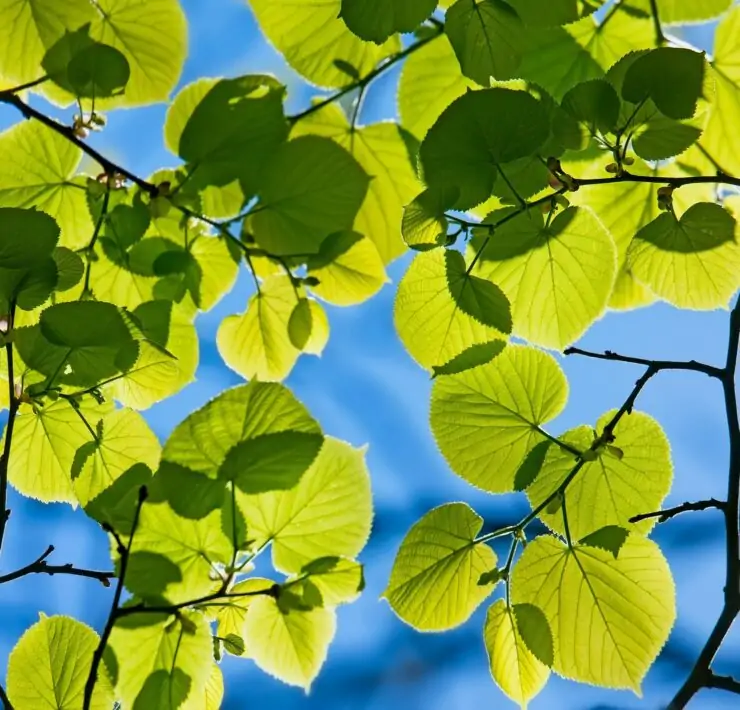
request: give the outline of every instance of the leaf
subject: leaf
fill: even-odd
[[[324,238],[334,232],[351,228],[366,194],[369,178],[352,156],[334,142],[320,136],[301,136],[277,148],[274,153],[261,178],[259,209],[248,219],[249,230],[262,248],[275,255],[309,254],[317,253]]]
[[[0,8],[0,76],[16,85],[37,79],[42,75],[41,62],[46,50],[64,35],[65,30],[76,29],[93,19],[95,12],[93,6],[84,0],[72,0],[68,2],[60,3],[56,0],[33,0],[32,2],[14,3],[4,3]]]
[[[721,14],[731,5],[732,0],[683,0],[658,0],[658,5],[661,21],[665,23],[679,23],[706,20]]]
[[[334,606],[355,601],[365,587],[365,581],[363,567],[360,563],[350,559],[333,556],[319,558],[304,566],[301,574],[306,575],[306,579],[316,586],[321,594],[324,606]]]
[[[434,12],[437,4],[437,0],[384,0],[341,0],[341,17],[349,29],[356,35],[362,39],[381,44],[397,32],[411,32]]]
[[[423,367],[429,369],[447,363],[472,346],[501,338],[504,334],[496,329],[484,325],[463,311],[454,299],[449,286],[447,266],[447,252],[440,250],[418,253],[399,284],[394,309],[394,320],[397,333],[409,353]]]
[[[535,98],[526,92],[500,88],[493,88],[468,93],[455,100],[441,115],[424,140],[420,149],[420,158],[426,183],[431,187],[443,188],[454,187],[459,188],[459,197],[455,205],[456,209],[471,208],[491,196],[495,179],[502,164],[534,154],[548,136],[549,123],[543,107]],[[484,123],[479,120],[483,114],[488,118]]]
[[[448,362],[442,365],[433,367],[433,377],[437,377],[441,375],[447,375],[458,374],[465,371],[488,363],[501,353],[506,346],[506,342],[502,340],[494,340],[485,343],[481,343],[471,346]]]
[[[65,138],[37,122],[27,121],[13,126],[0,134],[0,153],[5,157],[0,166],[0,205],[9,207],[34,208],[45,213],[56,221],[61,231],[59,245],[74,249],[86,246],[93,233],[93,225],[86,203],[85,191],[81,188],[84,183],[74,177],[82,155],[81,150]]]
[[[463,76],[455,53],[446,35],[441,36],[410,55],[403,65],[398,92],[398,104],[402,125],[419,139],[423,138],[445,109],[456,99],[464,94],[471,82]]]
[[[56,708],[63,710],[81,707],[89,668],[99,640],[98,635],[88,626],[71,618],[63,616],[46,617],[42,614],[40,620],[25,631],[10,654],[8,662],[7,689],[9,700],[17,708]],[[90,706],[91,710],[107,710],[113,703],[115,697],[107,680],[101,672]]]
[[[693,204],[679,219],[674,214],[664,213],[642,228],[635,236],[628,250],[627,263],[634,276],[658,296],[679,307],[707,310],[727,306],[738,285],[737,273],[740,266],[740,248],[735,238],[736,220],[722,206],[707,202]]]
[[[220,509],[198,520],[187,519],[177,515],[167,503],[146,502],[142,507],[138,525],[131,548],[130,562],[125,581],[127,589],[141,598],[165,599],[174,604],[190,600],[216,591],[222,582],[214,576],[213,564],[229,564],[233,553],[232,543],[222,530]]]
[[[121,535],[131,535],[135,514],[138,504],[141,487],[151,483],[152,471],[145,463],[135,463],[99,494],[89,501],[84,507],[86,514],[102,524],[106,524]]]
[[[189,187],[194,190],[206,190],[203,199],[207,206],[215,188],[225,188],[234,182],[241,198],[229,210],[215,210],[218,217],[233,216],[258,191],[263,171],[272,154],[287,138],[288,126],[283,114],[284,87],[272,77],[261,75],[248,75],[237,78],[217,80],[200,79],[181,90],[169,108],[165,125],[165,136],[168,148],[189,164]]]
[[[513,491],[516,472],[534,446],[547,438],[539,427],[558,415],[566,404],[568,390],[565,376],[554,358],[536,349],[518,345],[508,345],[501,354],[489,363],[461,373],[437,379],[433,387],[430,419],[433,434],[440,449],[455,473],[474,485],[491,492]]]
[[[143,410],[175,394],[194,380],[199,356],[199,344],[195,327],[179,305],[163,300],[158,300],[141,304],[132,312],[142,325],[145,334],[150,335],[150,340],[139,340],[138,357],[130,369],[110,386],[113,396],[125,406]]]
[[[249,534],[259,546],[271,539],[273,562],[276,568],[285,572],[297,573],[307,564],[318,558],[333,555],[354,558],[365,545],[369,536],[372,519],[372,501],[369,478],[364,459],[364,450],[358,450],[343,442],[327,436],[317,458],[293,489],[250,496],[237,496],[239,506],[249,523]]]
[[[220,710],[224,693],[224,684],[223,675],[221,670],[217,663],[212,662],[210,666],[210,673],[202,694],[199,696],[195,694],[189,695],[185,705],[181,705],[181,710]]]
[[[77,285],[84,275],[85,269],[81,258],[73,251],[65,247],[56,247],[52,253],[52,257],[56,263],[58,279],[55,288],[56,291],[66,291]]]
[[[88,47],[76,54],[69,63],[67,69],[67,74],[70,85],[76,95],[80,97],[102,98],[122,95],[130,78],[130,68],[127,58],[118,50],[102,43],[93,43]]]
[[[288,324],[288,333],[291,344],[298,350],[303,350],[310,338],[312,330],[312,313],[310,303],[307,298],[300,298],[296,304],[290,316]]]
[[[3,234],[3,239],[0,243],[0,269],[27,269],[38,266],[51,256],[59,238],[60,231],[55,221],[45,213],[32,209],[0,208],[0,228]]]
[[[552,666],[553,660],[553,643],[552,634],[545,616],[540,608],[531,604],[516,604],[513,608],[517,629],[528,649],[541,663],[548,667]]]
[[[511,6],[501,0],[457,0],[445,14],[445,31],[458,58],[463,74],[485,87],[490,86],[491,79],[504,80],[514,78],[521,59],[522,48],[526,47],[524,26],[517,13]]]
[[[610,525],[597,530],[580,540],[579,544],[602,549],[612,553],[616,559],[618,556],[619,552],[629,536],[629,531],[622,527],[615,525]]]
[[[381,46],[362,41],[350,31],[340,17],[342,0],[286,0],[250,0],[250,4],[261,29],[270,42],[284,57],[288,64],[311,83],[327,88],[346,86],[354,81],[356,76],[365,76],[383,59],[400,50],[400,40],[394,36]],[[352,67],[353,73],[348,72],[340,67]]]
[[[478,263],[477,274],[498,284],[511,303],[514,333],[535,344],[559,350],[576,341],[604,311],[616,277],[617,265],[616,249],[610,236],[588,208],[567,207],[548,224],[540,210],[531,210],[515,217],[496,229],[494,237],[488,242]]]
[[[244,314],[227,316],[218,330],[217,341],[219,352],[228,366],[245,378],[272,381],[282,381],[291,371],[300,353],[290,341],[289,332],[290,317],[299,300],[291,281],[286,275],[271,276],[261,284],[260,291],[252,297]]]
[[[622,87],[622,97],[636,105],[650,98],[662,113],[672,119],[684,119],[693,116],[699,99],[702,95],[705,66],[704,54],[689,49],[678,47],[660,47],[637,58],[627,69]]]
[[[458,252],[448,249],[445,254],[449,290],[458,307],[465,313],[484,325],[494,328],[504,334],[510,333],[512,328],[511,314],[509,301],[499,287],[491,282],[469,274],[464,257]]]
[[[565,677],[610,688],[629,688],[639,694],[641,681],[668,637],[675,618],[675,592],[668,565],[654,542],[632,534],[623,546],[616,560],[610,552],[578,545],[571,552],[565,544],[551,536],[541,536],[529,544],[514,569],[512,581],[512,598],[515,604],[526,603],[539,606],[547,617],[554,639],[554,670]],[[572,641],[573,637],[581,640],[576,645]]]
[[[524,643],[518,630],[514,616],[503,599],[499,599],[488,609],[484,630],[484,640],[488,654],[491,673],[496,683],[506,695],[523,707],[542,690],[549,676],[549,669],[538,661]]]
[[[258,592],[270,590],[274,587],[274,582],[268,579],[250,577],[235,585],[229,590],[229,594],[242,596],[232,596],[221,606],[216,607],[217,634],[222,637],[233,635],[244,637],[244,624],[248,610],[254,601],[260,597]],[[243,654],[249,655],[249,649],[245,646]]]
[[[445,245],[449,225],[445,212],[457,201],[457,189],[452,187],[447,189],[426,189],[405,207],[402,225],[402,232],[405,243],[411,248],[420,251],[425,251]]]
[[[380,290],[387,280],[385,269],[375,246],[370,240],[355,232],[343,231],[328,236],[322,243],[318,254],[307,261],[308,276],[318,279],[318,284],[311,287],[312,292],[324,300],[335,305],[344,306],[359,304],[370,298]]]
[[[580,539],[606,526],[614,525],[647,534],[656,521],[650,520],[632,526],[630,518],[646,510],[659,509],[671,486],[673,474],[669,443],[658,422],[644,413],[636,411],[621,419],[614,431],[616,442],[623,453],[622,459],[602,454],[595,457],[595,461],[586,463],[569,486],[565,497],[568,513],[570,531],[574,539]],[[531,504],[536,507],[554,492],[577,463],[573,454],[555,446],[551,446],[537,477],[526,491]],[[579,427],[560,437],[577,450],[585,451],[593,444],[595,431],[588,427]],[[555,531],[565,534],[560,510],[553,515],[541,514],[542,519]],[[615,409],[600,416],[596,426],[596,432],[601,432],[616,413]]]
[[[475,539],[483,526],[483,519],[464,503],[451,503],[436,508],[417,521],[404,538],[396,557],[387,588],[383,594],[396,614],[407,623],[421,631],[439,631],[453,628],[465,622],[484,599],[490,595],[496,582],[483,585],[479,584],[480,576],[496,565],[496,557],[492,549],[485,544],[476,544]]]
[[[370,178],[367,193],[354,221],[354,230],[374,242],[385,265],[404,253],[405,249],[401,236],[400,224],[404,207],[421,188],[416,172],[416,155],[418,151],[418,144],[411,134],[395,123],[383,122],[360,127],[352,127],[343,111],[336,105],[330,105],[302,120],[292,129],[292,136],[310,134],[330,138],[349,152]]]
[[[586,125],[588,131],[591,135],[610,132],[617,128],[621,103],[615,89],[609,82],[599,79],[595,79],[576,85],[565,94],[562,103],[563,109],[577,120]]]
[[[598,6],[602,4],[603,0],[554,0],[545,4],[535,0],[517,0],[515,6],[517,11],[527,25],[536,26],[553,26],[569,24],[594,11]]]
[[[298,686],[308,690],[324,662],[336,629],[335,611],[316,607],[308,611],[292,610],[286,614],[272,597],[259,597],[253,602],[245,621],[245,641],[257,666],[267,673],[290,685]]]
[[[96,0],[97,18],[91,28],[91,36],[96,40],[121,52],[130,66],[130,77],[123,96],[96,103],[99,108],[111,106],[140,106],[166,100],[179,79],[187,52],[187,26],[184,12],[177,0]]]
[[[145,614],[134,614],[118,621],[114,627],[109,641],[106,661],[117,669],[116,696],[125,707],[138,708],[150,707],[165,710],[178,710],[186,700],[203,697],[211,674],[211,633],[202,614],[185,611],[174,618],[163,615]]]

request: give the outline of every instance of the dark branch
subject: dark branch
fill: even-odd
[[[717,175],[705,176],[683,176],[679,177],[659,176],[652,175],[648,176],[638,175],[624,171],[620,175],[600,178],[573,178],[576,186],[584,186],[621,183],[650,183],[670,186],[677,188],[692,184],[728,184],[740,187],[740,178],[729,175],[718,171]]]
[[[110,580],[116,576],[113,572],[106,572],[77,568],[70,563],[63,565],[50,565],[45,561],[52,553],[55,549],[53,545],[49,545],[46,551],[35,561],[26,566],[8,574],[0,576],[0,584],[7,583],[31,574],[46,574],[50,575],[61,574],[84,577],[94,579],[99,581],[106,587],[110,586]]]
[[[652,518],[658,518],[658,523],[662,523],[676,516],[685,512],[695,512],[710,509],[718,509],[724,511],[726,507],[725,501],[720,501],[712,498],[712,499],[695,502],[687,502],[673,508],[640,514],[629,519],[629,522],[635,523]]]
[[[656,46],[659,47],[665,44],[666,39],[662,29],[657,1],[658,0],[650,0],[650,6],[654,29]]]
[[[737,680],[729,676],[721,676],[711,672],[707,681],[707,687],[725,690],[736,694],[740,694],[740,681]]]
[[[718,379],[722,379],[724,370],[719,368],[692,360],[690,361],[679,361],[653,360],[622,355],[608,350],[603,353],[589,351],[574,347],[569,347],[564,352],[565,355],[578,355],[596,359],[622,362],[656,368],[659,370],[682,370],[699,372]]]
[[[4,448],[0,460],[0,550],[2,547],[5,531],[10,512],[7,508],[8,475],[13,435],[16,417],[21,403],[15,392],[14,357],[12,341],[9,340],[5,346],[5,351],[7,359],[7,366],[9,397],[9,411],[6,427]],[[14,326],[15,304],[12,303],[10,309],[7,320],[8,333],[12,332]]]
[[[95,649],[84,692],[83,710],[90,710],[94,688],[98,676],[98,672],[101,661],[116,620],[116,614],[120,605],[120,601],[124,585],[125,576],[134,537],[137,528],[142,506],[147,497],[148,493],[146,486],[141,486],[139,493],[138,503],[135,512],[127,546],[123,547],[120,543],[120,538],[116,536],[119,545],[120,563],[120,572],[115,590],[110,612],[98,645]]]
[[[0,701],[2,701],[4,710],[13,710],[13,707],[2,685],[0,685]]]

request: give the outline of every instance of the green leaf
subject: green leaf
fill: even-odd
[[[690,118],[695,112],[698,99],[702,96],[705,66],[704,53],[678,47],[660,47],[637,58],[627,70],[622,87],[622,97],[636,105],[650,97],[662,113],[671,118],[678,119]]]
[[[700,128],[687,122],[681,122],[656,114],[656,116],[648,121],[636,131],[632,146],[636,154],[645,160],[651,161],[667,159],[682,153],[699,139],[702,132]],[[703,115],[700,122],[704,123]]]
[[[510,333],[512,328],[511,312],[509,301],[499,287],[491,282],[469,274],[465,259],[459,252],[448,249],[445,253],[448,285],[450,292],[458,307],[465,313],[484,325],[494,328],[504,334]]]
[[[261,75],[248,75],[233,79],[212,80],[202,79],[188,85],[180,91],[168,110],[165,126],[165,137],[168,148],[189,164],[189,188],[196,190],[224,188],[235,183],[241,199],[229,210],[216,212],[217,217],[233,216],[258,190],[263,171],[272,154],[287,138],[288,126],[283,114],[284,87],[272,77]],[[207,191],[203,198],[207,208],[210,196]]]
[[[275,583],[268,579],[250,577],[235,585],[229,590],[229,594],[238,596],[231,596],[223,606],[216,607],[217,634],[223,638],[233,634],[243,639],[244,633],[244,624],[249,608],[255,600],[259,598],[258,592],[271,590]],[[249,655],[250,651],[245,644],[244,655]]]
[[[351,228],[367,192],[369,178],[349,153],[330,140],[317,136],[301,136],[277,148],[261,177],[259,209],[248,219],[249,230],[260,245],[272,254],[283,255],[317,253],[324,238],[334,232]]]
[[[224,685],[223,674],[217,663],[213,662],[210,665],[210,673],[204,689],[200,694],[189,694],[187,701],[181,706],[180,710],[220,710],[224,694]]]
[[[403,126],[419,139],[423,137],[443,112],[454,100],[463,95],[472,83],[463,76],[455,53],[446,35],[442,35],[437,39],[427,44],[412,54],[403,64],[398,93],[399,111]]]
[[[282,610],[278,602],[270,597],[258,597],[251,605],[244,624],[246,644],[257,666],[267,673],[290,685],[302,687],[308,691],[325,660],[336,629],[336,617],[334,611],[317,607],[307,611],[292,609],[287,613]]]
[[[483,519],[464,503],[452,503],[438,507],[425,515],[408,532],[399,549],[384,596],[396,614],[407,623],[422,631],[439,631],[453,628],[465,622],[484,599],[490,595],[496,582],[483,585],[479,584],[480,576],[496,565],[496,557],[492,549],[485,544],[478,544],[474,542],[483,525]]]
[[[316,457],[323,440],[319,426],[306,409],[285,387],[275,384],[253,382],[225,392],[189,416],[176,428],[164,446],[162,460],[211,479],[233,480],[244,492],[261,492],[289,487],[309,476],[308,469]],[[248,517],[252,536],[252,520]]]
[[[610,235],[587,208],[568,207],[548,223],[540,210],[530,210],[513,218],[495,230],[493,238],[489,240],[477,265],[476,273],[497,283],[511,302],[515,333],[533,343],[560,350],[577,340],[605,310],[617,274],[617,258],[615,245]]]
[[[42,76],[41,62],[47,50],[69,30],[75,29],[91,21],[95,15],[94,6],[84,0],[72,0],[62,3],[55,0],[34,0],[29,2],[17,3],[4,2],[0,7],[0,76],[16,85],[35,80]]]
[[[719,204],[700,202],[691,206],[679,219],[672,213],[663,213],[636,233],[627,253],[627,263],[634,276],[658,296],[679,307],[707,310],[727,306],[738,285],[737,273],[740,268],[740,247],[735,238],[736,222],[733,216]]]
[[[0,269],[27,269],[38,266],[51,256],[59,238],[60,230],[54,219],[47,214],[33,209],[5,208],[0,207],[0,227],[3,237],[0,247]]]
[[[442,188],[457,187],[460,192],[455,207],[461,209],[473,207],[490,197],[496,176],[501,165],[517,159],[533,155],[549,135],[549,121],[541,103],[527,92],[500,88],[493,88],[468,93],[457,99],[443,112],[422,143],[420,153],[425,180],[429,186]],[[486,116],[486,122],[479,121],[482,115]]]
[[[52,257],[56,264],[58,277],[55,289],[57,291],[66,291],[74,287],[82,279],[85,269],[82,260],[76,253],[65,247],[56,247],[52,253]]]
[[[144,463],[135,463],[121,475],[109,486],[87,503],[84,508],[86,513],[101,524],[106,524],[121,535],[131,535],[135,513],[137,509],[141,486],[150,484],[152,476],[152,470]]]
[[[455,187],[445,189],[427,189],[416,197],[412,202],[405,207],[402,225],[402,233],[404,241],[409,247],[418,251],[425,251],[445,245],[449,225],[445,212],[453,206],[457,200],[458,193]]]
[[[491,79],[504,80],[514,78],[521,59],[522,48],[526,47],[524,26],[517,13],[512,7],[502,0],[457,0],[446,13],[445,22],[445,31],[458,58],[463,74],[484,87],[490,86]]]
[[[669,443],[659,424],[651,417],[641,412],[634,412],[622,418],[614,431],[616,441],[623,453],[622,459],[606,455],[597,455],[594,461],[586,463],[569,486],[565,497],[571,534],[576,539],[580,539],[606,526],[615,525],[646,534],[654,526],[654,520],[645,521],[634,526],[628,521],[631,517],[647,510],[659,509],[671,486],[673,475]],[[556,490],[577,463],[573,454],[557,446],[551,446],[537,477],[526,491],[531,504],[537,506]],[[577,450],[586,451],[594,442],[594,430],[589,427],[578,427],[560,438]],[[555,531],[564,534],[562,514],[559,510],[554,515],[542,514],[542,519]],[[595,430],[600,433],[617,411],[610,411],[600,416]]]
[[[194,325],[181,307],[169,301],[157,300],[142,304],[132,311],[149,338],[138,342],[138,357],[129,370],[120,378],[110,385],[110,390],[115,398],[124,405],[141,411],[175,394],[194,380],[199,356],[199,343]]]
[[[8,697],[15,708],[48,708],[69,709],[82,707],[85,685],[99,637],[90,627],[69,617],[61,616],[46,617],[42,614],[40,620],[26,630],[10,654],[8,662],[7,687]],[[106,710],[112,706],[114,699],[112,689],[105,675],[101,672],[89,707],[93,710]]]
[[[545,4],[537,0],[516,0],[514,6],[526,24],[533,26],[554,26],[572,23],[580,18],[593,12],[605,0],[553,0]]]
[[[263,32],[272,45],[282,54],[289,65],[312,83],[327,88],[345,86],[370,72],[383,59],[400,50],[401,46],[398,37],[393,37],[380,46],[362,41],[350,31],[340,17],[342,0],[326,0],[319,5],[312,0],[250,0],[250,5]]]
[[[668,24],[673,23],[695,22],[710,19],[719,15],[730,7],[733,0],[657,0],[661,21]]]
[[[362,39],[380,44],[398,32],[411,32],[434,12],[438,0],[379,0],[341,0],[341,16],[348,28],[356,35]]]
[[[529,543],[513,571],[512,598],[515,604],[527,603],[539,606],[547,617],[554,641],[554,670],[565,677],[610,688],[630,688],[639,694],[641,682],[668,637],[675,618],[675,592],[669,568],[656,544],[638,535],[631,535],[623,546],[616,560],[610,552],[580,545],[571,550],[562,542],[551,536],[542,536]],[[581,640],[574,644],[573,637]]]
[[[375,246],[369,239],[355,232],[345,231],[329,235],[322,243],[318,254],[309,258],[307,265],[309,277],[318,278],[318,284],[311,286],[311,291],[324,300],[335,305],[346,306],[361,303],[375,295],[387,281],[385,269]]]
[[[335,556],[319,558],[304,566],[301,573],[316,586],[321,594],[324,606],[334,606],[355,601],[364,589],[365,585],[363,566],[356,561]]]
[[[554,358],[536,349],[518,345],[509,345],[492,362],[458,374],[437,379],[433,387],[430,419],[433,433],[441,451],[454,471],[472,484],[490,492],[505,492],[513,490],[516,473],[530,451],[547,437],[539,427],[558,415],[566,404],[568,390],[565,376]]]
[[[549,676],[549,669],[537,660],[523,641],[512,612],[503,599],[499,599],[489,608],[484,628],[484,640],[488,654],[491,673],[496,683],[506,695],[523,707],[542,690]]]
[[[94,427],[97,422],[113,411],[110,405],[98,405],[91,397],[80,402],[79,413],[63,398],[36,409],[30,405],[21,405],[14,429],[8,471],[8,477],[12,486],[22,494],[46,502],[68,502],[74,505],[77,501],[71,475],[74,458],[79,448],[93,439],[83,420],[82,415]]]
[[[364,546],[369,536],[372,519],[372,501],[369,478],[364,460],[365,452],[333,438],[327,437],[317,458],[292,491],[278,491],[251,496],[236,495],[240,508],[249,523],[249,534],[259,546],[272,539],[273,562],[276,568],[286,572],[298,573],[308,563],[320,557],[331,555],[354,558]]]
[[[241,637],[233,634],[229,634],[224,639],[224,648],[229,653],[236,656],[242,656],[245,652],[245,643]]]
[[[421,366],[429,369],[449,362],[472,346],[501,338],[504,334],[498,330],[484,325],[461,309],[451,294],[448,277],[448,251],[437,250],[417,254],[399,285],[394,308],[394,318],[396,330],[406,349]]]
[[[612,553],[616,559],[619,552],[629,536],[629,531],[622,527],[615,525],[610,525],[602,528],[591,533],[580,540],[579,544],[602,549]]]
[[[305,298],[300,298],[296,304],[290,316],[288,324],[288,333],[291,344],[298,350],[303,350],[311,337],[312,327],[312,313],[309,300]]]
[[[245,313],[226,317],[218,330],[217,341],[219,352],[228,366],[245,378],[272,381],[282,381],[291,371],[300,353],[291,342],[289,335],[289,321],[299,298],[291,281],[287,276],[279,275],[270,277],[261,283],[260,290],[251,298]]]
[[[164,598],[175,604],[215,592],[221,584],[221,580],[214,577],[213,564],[229,564],[233,553],[232,543],[222,530],[221,521],[221,511],[217,510],[198,520],[182,518],[166,503],[146,502],[142,507],[138,525],[131,549],[130,561],[125,580],[126,588],[139,597],[160,599]]]
[[[476,367],[488,363],[501,353],[506,346],[506,342],[502,340],[494,340],[489,342],[476,344],[468,348],[448,362],[442,365],[433,367],[433,377],[437,377],[441,375],[448,375],[457,374]]]
[[[591,135],[610,132],[616,128],[619,117],[621,104],[615,89],[608,81],[596,79],[578,84],[568,91],[563,98],[562,107],[579,122],[584,124]]]
[[[553,665],[553,642],[552,633],[546,618],[540,608],[531,604],[516,604],[513,608],[517,629],[528,649],[541,663],[548,667]]]
[[[106,662],[117,668],[116,696],[125,707],[138,708],[160,708],[164,710],[178,710],[186,700],[203,697],[211,674],[211,636],[209,626],[201,613],[181,612],[177,617],[151,614],[134,614],[118,621],[113,629],[108,646]]]
[[[344,113],[338,105],[330,105],[302,120],[292,130],[292,137],[309,134],[330,138],[349,152],[370,178],[367,193],[354,222],[354,230],[366,236],[374,242],[383,260],[387,264],[405,251],[399,227],[404,207],[421,188],[415,169],[418,145],[414,137],[397,124],[384,122],[361,127],[352,127]]]
[[[0,153],[5,157],[0,166],[0,206],[34,208],[45,213],[55,220],[61,230],[60,245],[75,249],[86,246],[93,232],[93,225],[86,203],[86,195],[83,189],[84,181],[74,177],[82,155],[81,150],[65,138],[37,122],[28,121],[15,125],[0,134]]]

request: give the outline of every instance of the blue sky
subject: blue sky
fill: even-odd
[[[394,553],[408,527],[435,504],[461,499],[476,507],[490,525],[517,518],[527,507],[518,496],[492,497],[476,491],[452,474],[436,448],[428,427],[429,378],[403,351],[391,322],[394,290],[410,259],[403,257],[390,268],[392,283],[366,305],[350,309],[329,308],[332,338],[322,358],[302,358],[287,383],[321,423],[325,432],[359,445],[369,443],[368,461],[374,486],[376,521],[371,542],[363,554],[369,586],[359,603],[339,609],[339,630],[326,666],[308,697],[267,677],[246,660],[226,660],[226,710],[237,710],[267,701],[282,709],[331,710],[456,710],[472,706],[508,707],[489,677],[481,632],[486,605],[462,628],[442,635],[420,634],[403,625],[378,598],[387,580]],[[661,707],[682,682],[720,610],[724,572],[723,529],[719,515],[712,511],[680,518],[661,527],[654,536],[666,551],[676,579],[680,615],[665,655],[647,679],[642,701],[631,694],[582,686],[553,677],[531,708],[574,710],[601,708]],[[676,479],[668,504],[713,496],[723,498],[727,455],[723,404],[718,386],[699,374],[669,372],[652,381],[638,405],[659,420],[671,440]],[[190,24],[190,52],[181,84],[203,76],[236,76],[246,73],[271,72],[290,86],[288,111],[305,104],[312,92],[264,41],[244,0],[183,0]],[[610,349],[644,357],[698,359],[721,365],[725,355],[728,312],[691,313],[660,305],[629,314],[610,314],[594,326],[579,345],[594,350]],[[11,493],[12,516],[2,558],[3,572],[27,564],[54,541],[56,561],[103,568],[110,566],[105,537],[84,515],[61,505],[44,506]],[[24,579],[0,588],[0,658],[5,659],[22,631],[37,619],[38,612],[74,615],[100,630],[107,614],[111,594],[94,582],[63,577]],[[233,292],[197,323],[201,337],[201,362],[196,383],[145,414],[162,441],[184,415],[241,380],[223,365],[215,347],[215,332],[223,316],[243,310],[251,291],[250,279],[244,273]],[[621,404],[642,370],[628,365],[567,358],[561,359],[570,383],[570,405],[550,429],[555,433],[596,420],[601,413]],[[162,106],[111,113],[106,131],[94,141],[106,153],[143,176],[177,161],[164,150],[161,131],[166,107]],[[368,122],[394,117],[395,71],[374,85],[361,119]],[[727,673],[740,667],[740,629],[735,628],[719,658],[716,670]],[[715,691],[704,691],[692,708],[735,708],[732,698]],[[6,126],[18,116],[0,109],[0,125]],[[695,32],[696,41],[706,42],[706,32]]]

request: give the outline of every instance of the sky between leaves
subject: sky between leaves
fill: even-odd
[[[341,610],[339,630],[328,661],[309,698],[262,675],[250,665],[230,659],[226,664],[226,710],[265,700],[287,709],[462,708],[481,702],[495,708],[502,697],[490,680],[480,638],[483,609],[467,626],[442,636],[420,635],[400,624],[378,597],[385,585],[396,548],[409,525],[435,504],[466,498],[491,524],[524,510],[524,502],[513,512],[511,498],[500,501],[476,493],[449,472],[431,438],[427,421],[429,380],[404,352],[392,330],[393,284],[368,304],[345,311],[330,309],[333,337],[322,359],[303,358],[287,383],[329,433],[359,445],[371,441],[369,458],[378,513],[374,538],[364,555],[369,587],[359,603]],[[656,707],[674,691],[707,633],[720,602],[723,560],[719,549],[718,522],[708,513],[677,521],[655,534],[670,559],[678,588],[679,620],[668,647],[668,657],[649,677],[642,702],[630,694],[609,692],[554,679],[532,704],[532,708]],[[676,481],[669,503],[721,494],[725,449],[719,393],[698,376],[682,373],[662,376],[641,399],[641,407],[660,421],[672,442]],[[304,104],[310,93],[261,37],[243,0],[183,0],[190,26],[190,54],[181,85],[200,77],[268,71],[289,86],[290,110]],[[680,313],[664,305],[633,313],[609,316],[592,328],[582,347],[613,350],[650,357],[698,358],[720,363],[725,339],[726,313]],[[9,569],[25,564],[30,556],[53,540],[61,556],[87,567],[108,565],[105,541],[90,522],[60,506],[46,508],[13,494],[14,524],[9,531],[5,561]],[[24,629],[36,620],[36,612],[72,614],[99,629],[108,605],[105,593],[85,579],[45,578],[19,581],[0,590],[0,608],[4,609],[0,648],[3,659]],[[215,330],[224,315],[241,310],[251,287],[245,277],[223,303],[198,322],[203,354],[196,384],[146,413],[157,435],[164,438],[186,413],[239,380],[223,366],[215,347]],[[566,360],[564,364],[571,386],[570,409],[553,424],[557,433],[595,417],[622,401],[638,374],[626,365]],[[95,145],[144,176],[169,160],[160,135],[165,106],[111,114],[111,123]],[[361,119],[366,122],[394,116],[393,88],[397,73],[391,72],[374,86]],[[740,664],[740,630],[734,631],[723,650],[717,672],[729,672]],[[731,707],[733,701],[709,690],[696,701],[697,709]],[[408,256],[391,267],[390,276],[396,285],[408,263]],[[6,126],[17,117],[0,110],[0,125]],[[701,46],[708,44],[694,33],[691,40]]]

